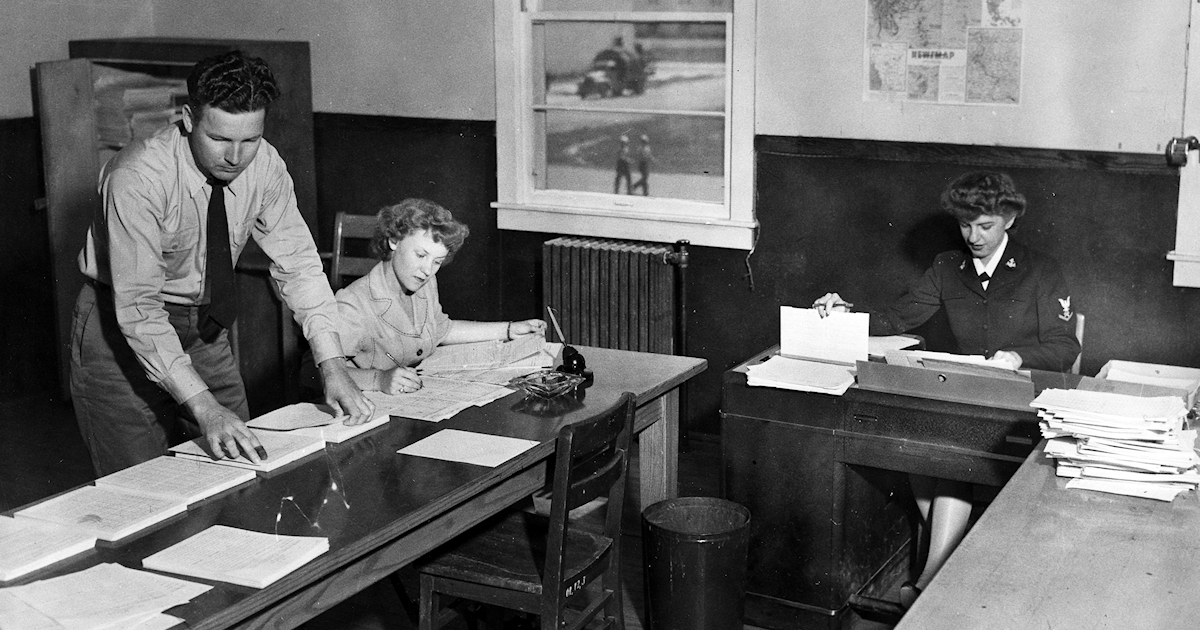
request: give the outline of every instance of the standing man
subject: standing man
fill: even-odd
[[[644,196],[648,196],[648,180],[650,172],[650,166],[654,159],[651,148],[650,139],[647,134],[640,135],[640,142],[637,161],[640,179],[633,184],[631,191],[640,187]]]
[[[625,183],[626,194],[632,194],[632,179],[631,175],[632,159],[632,154],[628,136],[623,134],[619,138],[619,145],[616,166],[616,176],[614,182],[614,194],[619,194],[622,181]]]
[[[244,423],[249,419],[246,393],[226,332],[238,314],[233,266],[251,236],[272,260],[271,273],[285,302],[295,313],[322,373],[326,401],[355,424],[368,420],[374,408],[347,375],[336,328],[337,309],[310,232],[297,207],[292,180],[277,150],[263,138],[266,108],[280,92],[266,62],[234,51],[199,61],[188,78],[189,103],[183,107],[183,120],[148,139],[129,144],[102,169],[100,180],[102,207],[94,217],[78,260],[87,280],[78,297],[73,323],[71,389],[77,419],[98,476],[165,454],[169,446],[202,434],[216,458],[244,455],[255,463],[268,455]]]

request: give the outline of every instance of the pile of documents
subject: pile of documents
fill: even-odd
[[[868,313],[833,312],[822,318],[816,310],[780,306],[780,353],[762,363],[750,366],[746,369],[748,385],[769,387],[841,395],[855,382],[854,372],[856,361],[868,359]]]
[[[81,571],[6,589],[0,589],[0,628],[11,630],[87,629],[92,630],[163,630],[182,624],[184,620],[164,614],[165,610],[186,603],[213,587],[125,567],[118,564],[106,563]]]
[[[258,532],[220,525],[215,525],[187,539],[145,558],[142,563],[145,568],[256,588],[264,588],[329,550],[329,539],[322,537],[291,536]]]
[[[1046,389],[1030,404],[1038,410],[1042,435],[1049,440],[1045,449],[1047,456],[1057,460],[1057,475],[1071,478],[1066,487],[1170,501],[1183,491],[1195,489],[1200,482],[1199,459],[1194,449],[1196,431],[1183,429],[1188,409],[1183,399],[1175,396],[1143,397],[1105,392],[1057,389]]]

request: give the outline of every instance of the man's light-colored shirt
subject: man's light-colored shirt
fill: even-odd
[[[131,144],[110,160],[99,176],[102,208],[93,220],[79,258],[80,270],[89,277],[113,288],[116,315],[122,331],[149,378],[181,402],[207,389],[186,355],[164,309],[164,304],[197,305],[207,301],[204,274],[207,252],[207,208],[212,189],[195,163],[186,138],[176,124],[148,139]],[[337,308],[311,234],[298,209],[292,180],[277,150],[263,139],[254,160],[227,188],[225,201],[229,222],[229,240],[235,265],[251,235],[272,261],[270,271],[286,304],[294,311],[318,363],[343,354],[336,330]]]

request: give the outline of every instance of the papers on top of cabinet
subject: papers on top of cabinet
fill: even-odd
[[[225,466],[231,466],[263,472],[272,471],[312,453],[322,450],[327,442],[319,436],[307,435],[290,432],[269,431],[257,429],[251,429],[269,455],[256,465],[241,453],[235,458],[213,459],[208,450],[208,444],[206,438],[198,438],[169,448],[178,457],[195,459]]]
[[[122,490],[133,493],[166,498],[191,504],[255,479],[255,472],[181,457],[161,456],[97,479],[94,485]]]
[[[9,581],[36,570],[91,549],[95,546],[97,537],[92,533],[63,527],[55,524],[34,519],[17,519],[0,516],[0,549],[4,550],[0,557],[0,581]]]
[[[142,564],[145,568],[256,588],[264,588],[329,550],[328,538],[319,537],[289,536],[264,533],[219,525],[215,525],[189,538],[144,559]]]
[[[749,366],[747,370],[747,385],[752,386],[760,386],[841,395],[854,383],[855,377],[851,368],[844,365],[795,359],[779,356],[773,356],[765,362]]]
[[[491,467],[497,466],[538,445],[538,441],[449,429],[438,432],[397,451],[400,454],[452,461]]]
[[[167,621],[180,622],[173,617],[163,618],[162,611],[187,602],[213,587],[106,562],[81,571],[6,589],[0,589],[0,626],[6,630],[120,630],[164,628]]]
[[[15,512],[15,517],[37,519],[54,523],[91,534],[104,541],[117,541],[187,510],[187,503],[180,500],[137,494],[117,489],[93,486],[84,486],[43,502]]]
[[[1107,392],[1055,389],[1046,389],[1030,404],[1038,410],[1042,435],[1049,440],[1045,448],[1046,455],[1057,462],[1057,475],[1072,478],[1067,487],[1170,501],[1181,492],[1194,489],[1200,484],[1199,459],[1195,450],[1196,432],[1183,429],[1187,408],[1182,398],[1173,396],[1143,397]]]
[[[867,361],[869,357],[868,341],[869,313],[832,312],[821,318],[816,309],[780,306],[780,355],[786,358],[837,363],[853,367],[857,361]]]

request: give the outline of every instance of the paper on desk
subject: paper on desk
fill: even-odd
[[[759,386],[842,395],[854,382],[854,374],[848,366],[839,364],[800,360],[779,356],[773,356],[767,362],[747,367],[747,385],[752,386]]]
[[[913,337],[901,335],[891,335],[889,336],[872,336],[868,337],[868,354],[872,357],[886,357],[887,353],[891,351],[903,350],[917,345],[921,342]]]
[[[146,568],[257,588],[264,588],[329,550],[329,539],[322,537],[290,536],[265,533],[219,525],[214,525],[191,537],[145,558],[142,563]]]
[[[553,365],[556,355],[556,350],[561,348],[561,344],[549,344],[539,335],[529,335],[519,337],[511,341],[492,341],[438,346],[432,354],[418,366],[423,373],[432,374],[441,371],[471,369],[490,369],[508,366],[549,367]]]
[[[284,431],[332,424],[340,420],[329,405],[304,402],[288,405],[262,415],[248,422],[247,426],[253,428],[280,431]]]
[[[187,503],[181,500],[137,494],[117,489],[93,486],[84,486],[64,494],[15,512],[17,518],[29,518],[48,521],[90,533],[102,540],[117,541],[187,510]]]
[[[91,549],[95,546],[96,535],[33,519],[17,519],[0,516],[0,547],[3,551],[0,561],[0,581],[7,581]]]
[[[376,391],[363,393],[376,405],[377,411],[393,415],[434,422],[444,420],[471,406],[482,406],[494,400],[511,394],[514,390],[502,386],[485,383],[461,381],[424,375],[422,379],[422,388],[414,392],[399,394],[388,394]]]
[[[104,627],[127,628],[169,608],[182,604],[211,589],[211,586],[127,568],[117,564],[107,563],[97,565],[85,570],[0,591],[12,595],[27,607],[56,622],[59,628],[76,629]],[[23,626],[1,617],[3,628],[35,628],[40,626]],[[13,603],[0,604],[0,612]]]
[[[538,445],[537,441],[450,429],[445,429],[399,450],[398,454],[403,454],[491,467],[497,466]]]
[[[858,361],[867,361],[869,357],[868,342],[869,314],[833,312],[824,317],[820,316],[815,309],[780,306],[780,355],[789,358],[823,361],[853,365]]]

